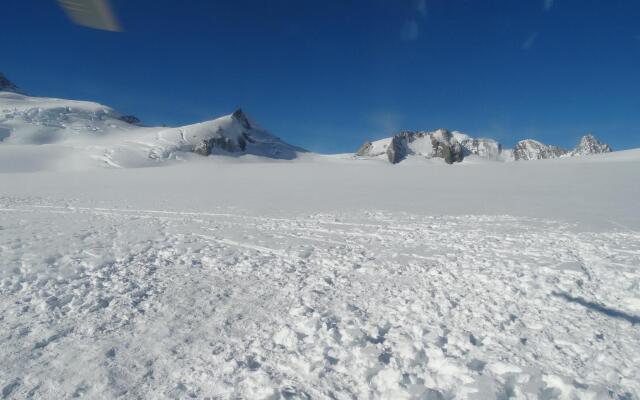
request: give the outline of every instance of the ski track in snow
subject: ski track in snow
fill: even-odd
[[[582,232],[566,223],[511,216],[421,216],[395,212],[363,211],[357,214],[304,214],[283,218],[256,217],[232,212],[210,213],[82,207],[36,199],[0,198],[0,389],[2,398],[292,398],[417,398],[438,399],[461,398],[638,398],[640,391],[640,233],[632,231]]]

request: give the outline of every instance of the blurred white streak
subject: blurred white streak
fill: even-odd
[[[523,42],[522,47],[523,50],[527,50],[531,48],[535,42],[538,35],[538,32],[532,32],[527,39]]]
[[[553,7],[554,1],[555,0],[544,0],[544,11],[548,11]]]
[[[59,4],[65,11],[70,19],[77,24],[91,28],[110,31],[122,31],[120,26],[110,7],[108,0],[58,0]]]

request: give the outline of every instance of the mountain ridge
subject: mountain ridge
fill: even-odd
[[[0,91],[6,91],[18,93],[22,93],[22,91],[11,81],[1,72],[0,73]]]
[[[235,157],[245,155],[290,160],[307,151],[284,141],[258,125],[240,108],[230,114],[215,119],[177,127],[155,127],[143,126],[138,118],[132,115],[124,115],[110,107],[94,102],[29,96],[18,90],[16,85],[2,75],[0,95],[0,145],[32,145],[55,144],[91,148],[98,152],[90,157],[102,160],[109,166],[141,165],[169,159],[182,158],[187,152],[204,156],[219,155]],[[136,157],[146,161],[135,161]]]
[[[611,152],[611,148],[608,144],[600,142],[592,133],[584,135],[574,149],[569,151],[557,146],[546,144],[533,139],[526,139],[518,141],[513,149],[504,148],[497,140],[489,138],[474,138],[464,133],[441,128],[434,131],[402,131],[394,136],[364,143],[353,156],[357,158],[385,158],[392,164],[397,164],[410,157],[441,158],[448,164],[463,161],[468,155],[495,161],[513,161],[547,159],[566,157],[574,157]]]
[[[294,159],[307,150],[285,142],[261,127],[249,118],[241,108],[228,115],[211,120],[178,127],[147,127],[134,115],[125,115],[107,106],[94,102],[29,96],[0,72],[0,144],[19,144],[86,143],[104,145],[104,154],[100,158],[110,165],[122,165],[114,159],[116,154],[133,152],[144,158],[155,160],[178,158],[184,153],[192,153],[204,156],[217,155],[233,156],[250,155],[278,159]],[[475,138],[459,131],[452,131],[443,128],[433,131],[402,131],[390,137],[365,143],[354,153],[353,158],[382,158],[394,165],[412,157],[442,159],[448,164],[462,162],[467,156],[496,161],[518,161],[581,156],[611,152],[612,148],[608,144],[601,142],[592,134],[585,134],[573,149],[568,150],[531,139],[519,140],[511,150],[492,138]]]

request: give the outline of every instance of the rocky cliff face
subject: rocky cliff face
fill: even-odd
[[[611,147],[607,144],[601,142],[597,139],[591,134],[588,134],[582,137],[578,145],[570,152],[570,156],[579,156],[595,154],[605,153],[612,152]]]
[[[534,160],[558,158],[568,153],[567,151],[559,147],[548,145],[532,139],[526,139],[518,142],[513,150],[513,156],[515,161],[524,160]]]

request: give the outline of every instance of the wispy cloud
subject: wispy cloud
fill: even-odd
[[[416,20],[412,19],[405,22],[402,28],[401,36],[403,40],[412,41],[416,40],[419,35],[419,26]]]
[[[426,0],[416,0],[415,5],[415,9],[418,14],[423,17],[427,17],[427,5]]]
[[[412,6],[411,13],[411,17],[407,19],[404,23],[402,27],[401,34],[401,39],[408,41],[413,41],[419,38],[420,30],[420,25],[419,20],[426,18],[428,13],[427,4],[427,0],[414,0]]]
[[[554,0],[544,0],[544,3],[543,8],[545,12],[550,10],[553,6],[554,2]]]
[[[389,136],[396,133],[401,129],[404,118],[403,116],[397,113],[389,111],[378,111],[373,113],[369,117],[369,123],[373,128],[377,135],[385,136]]]
[[[527,50],[531,48],[534,44],[537,38],[538,34],[538,32],[532,32],[522,44],[521,48],[524,50]]]

